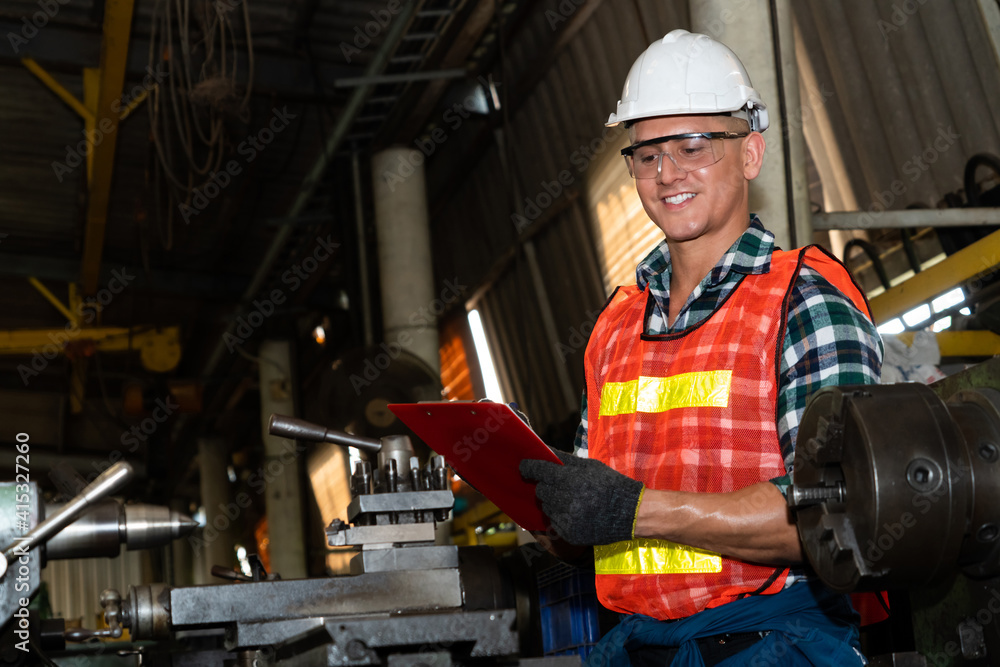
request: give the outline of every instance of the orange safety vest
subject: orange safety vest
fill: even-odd
[[[680,333],[649,335],[644,330],[650,292],[633,285],[616,289],[597,322],[586,350],[588,406],[588,454],[651,488],[709,493],[734,491],[785,474],[776,425],[778,378],[790,294],[803,263],[824,276],[871,320],[868,303],[844,266],[820,247],[812,246],[789,252],[774,251],[769,273],[748,275],[708,319]],[[748,563],[664,540],[637,539],[594,548],[598,597],[607,608],[622,613],[641,613],[661,620],[682,618],[751,594],[773,594],[783,589],[789,569]]]

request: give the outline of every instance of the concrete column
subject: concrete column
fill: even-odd
[[[793,34],[791,0],[776,0],[778,39],[775,39],[769,3],[740,0],[689,0],[692,30],[708,35],[725,44],[739,56],[768,108],[771,127],[763,134],[767,144],[764,168],[750,187],[750,210],[760,215],[766,227],[775,234],[776,244],[786,250],[811,243],[812,235],[804,139]]]
[[[205,513],[206,525],[192,542],[196,547],[200,546],[201,558],[195,560],[196,564],[200,562],[201,566],[195,574],[195,583],[218,583],[222,581],[212,577],[210,573],[212,566],[221,565],[230,568],[237,566],[235,551],[235,529],[234,522],[240,520],[230,518],[226,511],[231,502],[227,469],[229,464],[228,447],[224,440],[217,438],[200,438],[198,442],[201,498]]]
[[[410,148],[393,147],[375,154],[372,159],[373,184],[385,342],[390,346],[397,344],[426,362],[436,373],[440,373],[439,339],[435,312],[444,304],[437,304],[433,278],[428,209],[426,195],[423,154]]]
[[[267,423],[272,413],[296,416],[293,388],[291,344],[287,341],[264,340],[259,349],[259,378],[261,402],[262,437],[265,449],[264,474],[264,490],[268,529],[271,570],[278,573],[285,579],[298,579],[307,577],[303,511],[300,487],[300,458],[295,441],[267,434]]]

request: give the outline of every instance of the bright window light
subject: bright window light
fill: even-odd
[[[353,473],[356,467],[356,464],[361,462],[364,460],[361,454],[359,449],[351,446],[348,447],[349,467],[349,472]]]
[[[244,546],[237,546],[236,552],[238,561],[239,561],[242,573],[247,576],[252,576],[253,572],[247,557],[247,552]]]
[[[905,331],[905,326],[899,318],[895,318],[876,328],[879,334],[898,334]]]
[[[503,402],[503,400],[494,365],[489,349],[479,311],[474,309],[469,311],[468,318],[484,382],[486,393],[486,398],[498,402]]]
[[[956,288],[943,295],[938,297],[932,301],[932,306],[935,313],[940,312],[963,302],[965,298],[962,288]]]
[[[952,323],[952,319],[950,315],[935,321],[931,328],[933,332],[937,332],[942,331],[949,328]]]
[[[970,316],[971,312],[970,308],[966,307],[960,310],[959,313],[966,316]]]
[[[929,305],[924,304],[904,314],[902,317],[907,326],[913,327],[930,318],[931,314],[931,309]]]

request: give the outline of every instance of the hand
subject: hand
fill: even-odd
[[[632,539],[637,509],[644,488],[643,484],[616,471],[600,461],[580,458],[571,454],[555,451],[564,465],[538,460],[523,460],[520,465],[520,473],[526,480],[537,481],[536,494],[555,531],[567,542],[577,545],[601,545]]]

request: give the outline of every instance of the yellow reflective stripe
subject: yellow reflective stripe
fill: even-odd
[[[597,574],[624,574],[628,575],[651,574],[677,574],[718,573],[722,571],[722,560],[719,554],[663,540],[647,539],[639,539],[595,546],[595,569]]]
[[[625,382],[607,382],[601,389],[600,416],[642,413],[657,413],[677,408],[694,407],[727,407],[731,384],[732,370],[717,370],[685,373],[664,378],[642,376],[636,380]]]

